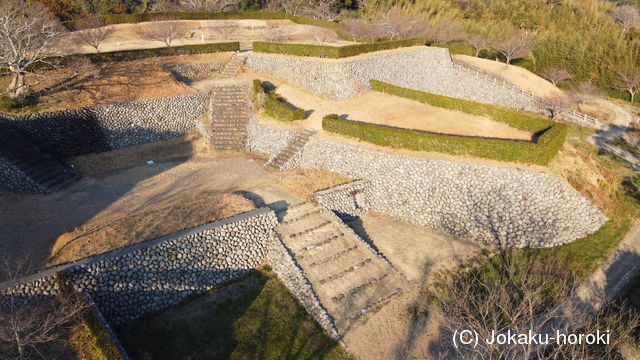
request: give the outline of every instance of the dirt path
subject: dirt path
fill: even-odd
[[[633,113],[629,110],[609,100],[601,99],[593,99],[592,102],[609,110],[614,115],[611,120],[611,124],[602,125],[601,129],[595,134],[586,139],[592,144],[600,147],[607,151],[613,153],[628,162],[635,170],[640,171],[640,158],[633,153],[610,143],[613,140],[620,138],[627,140],[631,144],[635,143],[627,137],[625,133],[628,127],[634,119]]]
[[[197,156],[190,159],[158,162],[151,166],[143,165],[99,175],[85,176],[79,182],[60,192],[46,195],[35,195],[0,193],[0,228],[2,232],[0,239],[0,254],[12,258],[30,257],[38,268],[44,266],[56,247],[56,239],[59,235],[81,228],[96,228],[135,214],[141,214],[151,209],[176,206],[186,198],[235,192],[253,200],[259,206],[276,201],[296,202],[299,197],[321,188],[328,187],[345,181],[344,177],[333,176],[329,173],[297,170],[280,173],[266,170],[263,159],[254,159],[241,155],[222,157]]]
[[[347,115],[349,119],[378,124],[428,131],[460,135],[492,137],[525,140],[531,140],[531,134],[485,117],[475,116],[456,111],[448,110],[424,104],[420,102],[377,92],[367,92],[347,101],[335,101],[315,94],[309,91],[289,84],[271,77],[246,72],[243,77],[265,80],[277,85],[276,92],[293,105],[306,110],[311,114],[302,122],[303,126],[317,130],[322,130],[322,118],[328,114]]]
[[[562,96],[564,93],[550,82],[535,74],[521,67],[511,65],[507,66],[503,63],[496,61],[465,55],[457,54],[453,56],[456,61],[481,69],[506,80],[512,83],[520,88],[540,97],[551,98]]]

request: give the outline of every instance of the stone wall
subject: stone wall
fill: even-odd
[[[32,179],[27,176],[19,169],[10,162],[3,158],[0,153],[0,189],[12,192],[17,192],[38,193],[43,191]]]
[[[269,155],[271,161],[278,154],[285,149],[289,141],[295,137],[295,130],[284,130],[276,129],[266,125],[259,123],[255,115],[252,114],[249,122],[247,126],[247,137],[254,140],[247,140],[247,150]]]
[[[326,209],[334,212],[343,220],[350,220],[352,217],[361,215],[365,213],[369,210],[369,203],[372,193],[369,180],[357,180],[355,181],[339,185],[326,189],[318,191],[314,193],[316,199],[320,206]]]
[[[224,67],[225,63],[221,62],[219,63],[207,63],[185,64],[179,64],[167,67],[168,69],[177,80],[187,83],[190,83],[196,81],[209,79],[218,76]]]
[[[304,148],[299,159],[298,166],[310,169],[322,169],[339,173],[350,178],[370,180],[370,192],[366,198],[368,206],[373,211],[412,223],[459,236],[501,244],[506,246],[543,248],[566,244],[595,232],[606,220],[604,214],[576,191],[556,177],[543,173],[528,170],[406,157],[368,150],[312,137]],[[258,133],[253,133],[248,140],[250,147],[269,150]],[[268,129],[271,142],[286,138],[289,134],[275,129]],[[272,157],[274,152],[265,152]]]
[[[246,66],[257,72],[267,73],[325,96],[338,100],[345,100],[353,97],[363,90],[369,89],[369,80],[373,79],[403,87],[441,95],[538,112],[547,112],[531,98],[454,68],[448,49],[432,47],[415,47],[396,51],[372,54],[351,58],[333,60],[296,57],[258,53],[252,53],[247,56]]]
[[[3,120],[44,151],[58,158],[63,158],[110,150],[164,140],[189,133],[196,125],[197,119],[204,114],[208,98],[207,94],[200,93],[139,101],[118,103],[99,106],[14,116],[0,113],[0,122]]]
[[[213,287],[237,278],[265,263],[268,245],[278,222],[274,212],[267,208],[262,208],[150,241],[134,245],[62,266],[56,267],[20,280],[19,282],[5,285],[4,290],[0,291],[0,301],[9,294],[27,299],[36,296],[55,295],[59,289],[54,277],[56,273],[63,272],[71,285],[90,296],[110,323],[117,324],[134,320],[145,314],[176,304],[189,295],[203,293]]]

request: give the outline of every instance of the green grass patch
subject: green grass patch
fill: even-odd
[[[255,272],[244,278],[221,287],[210,293],[193,298],[182,304],[124,326],[120,330],[121,337],[133,358],[147,358],[172,360],[189,358],[196,359],[324,359],[328,360],[351,359],[339,344],[327,337],[319,326],[275,276],[266,272]]]
[[[127,50],[101,53],[85,54],[93,63],[107,62],[136,60],[155,57],[183,55],[188,55],[235,51],[239,51],[239,42],[227,42],[223,43],[218,43],[202,44],[188,45],[132,50]]]
[[[522,130],[536,134],[537,140],[533,142],[465,136],[444,134],[386,126],[341,119],[334,113],[323,118],[323,129],[383,146],[421,151],[432,151],[460,155],[468,155],[498,160],[546,165],[562,147],[566,136],[566,124],[555,122],[533,114],[509,110],[494,106],[406,89],[372,80],[372,89],[422,102],[427,104],[480,116],[484,116]]]
[[[464,55],[475,56],[477,50],[472,45],[464,44],[452,44],[438,43],[434,43],[429,46],[444,48],[449,49],[451,54],[460,54]]]
[[[407,39],[393,40],[359,44],[340,46],[330,46],[320,45],[298,44],[277,43],[269,42],[253,42],[253,51],[257,52],[282,54],[300,56],[331,58],[341,58],[353,56],[364,53],[414,46],[424,45],[426,41],[422,38],[409,38]]]
[[[269,92],[264,87],[261,80],[255,79],[253,81],[252,97],[255,103],[258,103],[260,98],[262,102],[259,106],[262,107],[267,115],[281,121],[288,121],[303,120],[306,116],[306,112],[304,109],[296,108],[289,104],[288,105],[281,96],[274,92]]]

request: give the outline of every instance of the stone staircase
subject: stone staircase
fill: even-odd
[[[375,311],[401,293],[406,281],[402,275],[353,232],[332,213],[310,202],[306,202],[288,208],[277,231],[284,243],[289,249],[309,280],[321,303],[333,318],[339,333],[343,335],[367,314]]]
[[[230,59],[225,65],[221,72],[220,77],[223,78],[232,78],[236,76],[240,71],[246,60],[246,57],[241,55],[238,53],[234,53]]]
[[[63,163],[44,152],[38,147],[9,126],[5,125],[0,127],[0,157],[10,163],[18,169],[33,182],[40,193],[50,193],[61,189],[69,185],[77,180],[81,177],[77,172]]]
[[[306,128],[298,131],[293,139],[289,141],[285,149],[267,163],[267,165],[278,170],[284,170],[286,166],[292,158],[302,150],[308,141],[310,137],[314,135],[317,132],[314,130]]]
[[[250,115],[250,111],[248,93],[249,87],[244,83],[228,83],[222,82],[214,85],[212,90],[209,114],[212,134],[210,141],[214,149],[219,150],[240,151],[245,149],[247,138],[247,126]]]

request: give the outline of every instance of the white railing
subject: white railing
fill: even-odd
[[[505,80],[492,75],[485,71],[465,65],[461,65],[457,63],[453,63],[454,69],[460,70],[471,74],[485,80],[513,91],[530,98],[535,102],[541,106],[552,112],[553,117],[561,117],[568,121],[595,128],[599,124],[598,120],[587,115],[566,107],[556,102],[540,97],[516,87],[515,85]]]

